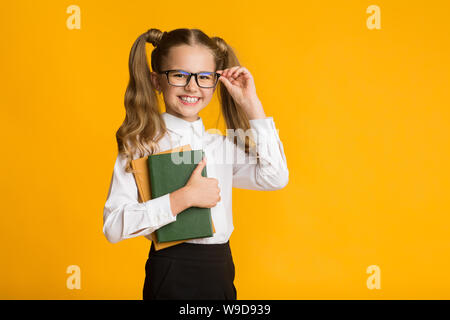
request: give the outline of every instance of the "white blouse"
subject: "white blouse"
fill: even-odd
[[[211,213],[215,229],[214,236],[205,238],[188,240],[187,243],[208,244],[220,244],[228,241],[234,229],[232,215],[232,187],[236,188],[256,190],[277,190],[285,187],[290,179],[284,150],[272,117],[260,119],[249,120],[252,131],[252,137],[256,143],[257,158],[244,152],[243,146],[234,144],[231,134],[225,136],[211,129],[206,132],[201,117],[192,123],[165,112],[161,114],[165,122],[167,129],[165,136],[158,142],[160,152],[190,143],[192,150],[203,149],[207,160],[206,166],[207,176],[218,179],[221,200],[211,209]],[[103,213],[103,232],[109,242],[116,243],[122,240],[139,236],[144,236],[150,240],[150,234],[156,230],[176,220],[171,210],[169,194],[141,203],[138,202],[138,191],[133,174],[125,172],[126,161],[118,154],[114,167],[108,194]],[[136,154],[133,159],[139,158]]]

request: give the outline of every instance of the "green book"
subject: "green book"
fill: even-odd
[[[192,173],[204,155],[204,150],[194,150],[174,152],[174,156],[172,159],[172,153],[150,155],[147,160],[149,170],[152,200],[159,197],[176,190],[186,185]],[[189,207],[177,215],[177,220],[156,230],[156,234],[158,242],[164,242],[193,239],[213,236],[213,229],[210,208],[193,207]],[[206,165],[201,172],[202,176],[207,177]]]

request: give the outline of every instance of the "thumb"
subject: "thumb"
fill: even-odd
[[[230,81],[226,78],[224,76],[220,76],[222,77],[219,77],[219,79],[224,85],[228,90],[232,85]]]
[[[202,160],[198,163],[197,167],[194,169],[193,174],[194,175],[201,175],[201,171],[202,171],[206,164],[206,157],[204,156]]]

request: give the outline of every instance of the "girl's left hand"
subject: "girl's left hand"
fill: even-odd
[[[217,73],[221,74],[218,81],[221,81],[237,104],[241,106],[250,118],[265,117],[261,102],[257,96],[254,81],[252,75],[245,67],[239,66],[236,66],[222,70],[218,70]]]

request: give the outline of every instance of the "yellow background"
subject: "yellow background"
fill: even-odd
[[[128,78],[128,56],[133,43],[139,35],[153,27],[165,31],[184,27],[201,29],[209,35],[222,37],[236,49],[240,62],[254,75],[257,91],[267,115],[273,117],[283,142],[291,179],[285,189],[271,192],[234,189],[233,210],[235,229],[230,240],[235,264],[238,299],[450,299],[449,141],[450,133],[448,12],[450,8],[447,1],[258,1],[124,1],[5,1],[0,14],[1,46],[1,198],[2,209],[0,230],[1,266],[0,299],[141,299],[145,264],[150,242],[143,237],[110,244],[102,233],[102,213],[117,152],[114,134],[125,117],[123,100]],[[66,8],[74,3],[81,8],[81,30],[68,30]],[[81,290],[66,288],[68,265],[78,265],[81,269]],[[378,5],[381,10],[381,30],[369,30],[366,25],[369,5]],[[207,129],[215,127],[219,114],[217,98],[201,114]],[[366,269],[373,264],[380,268],[381,289],[368,289]]]

